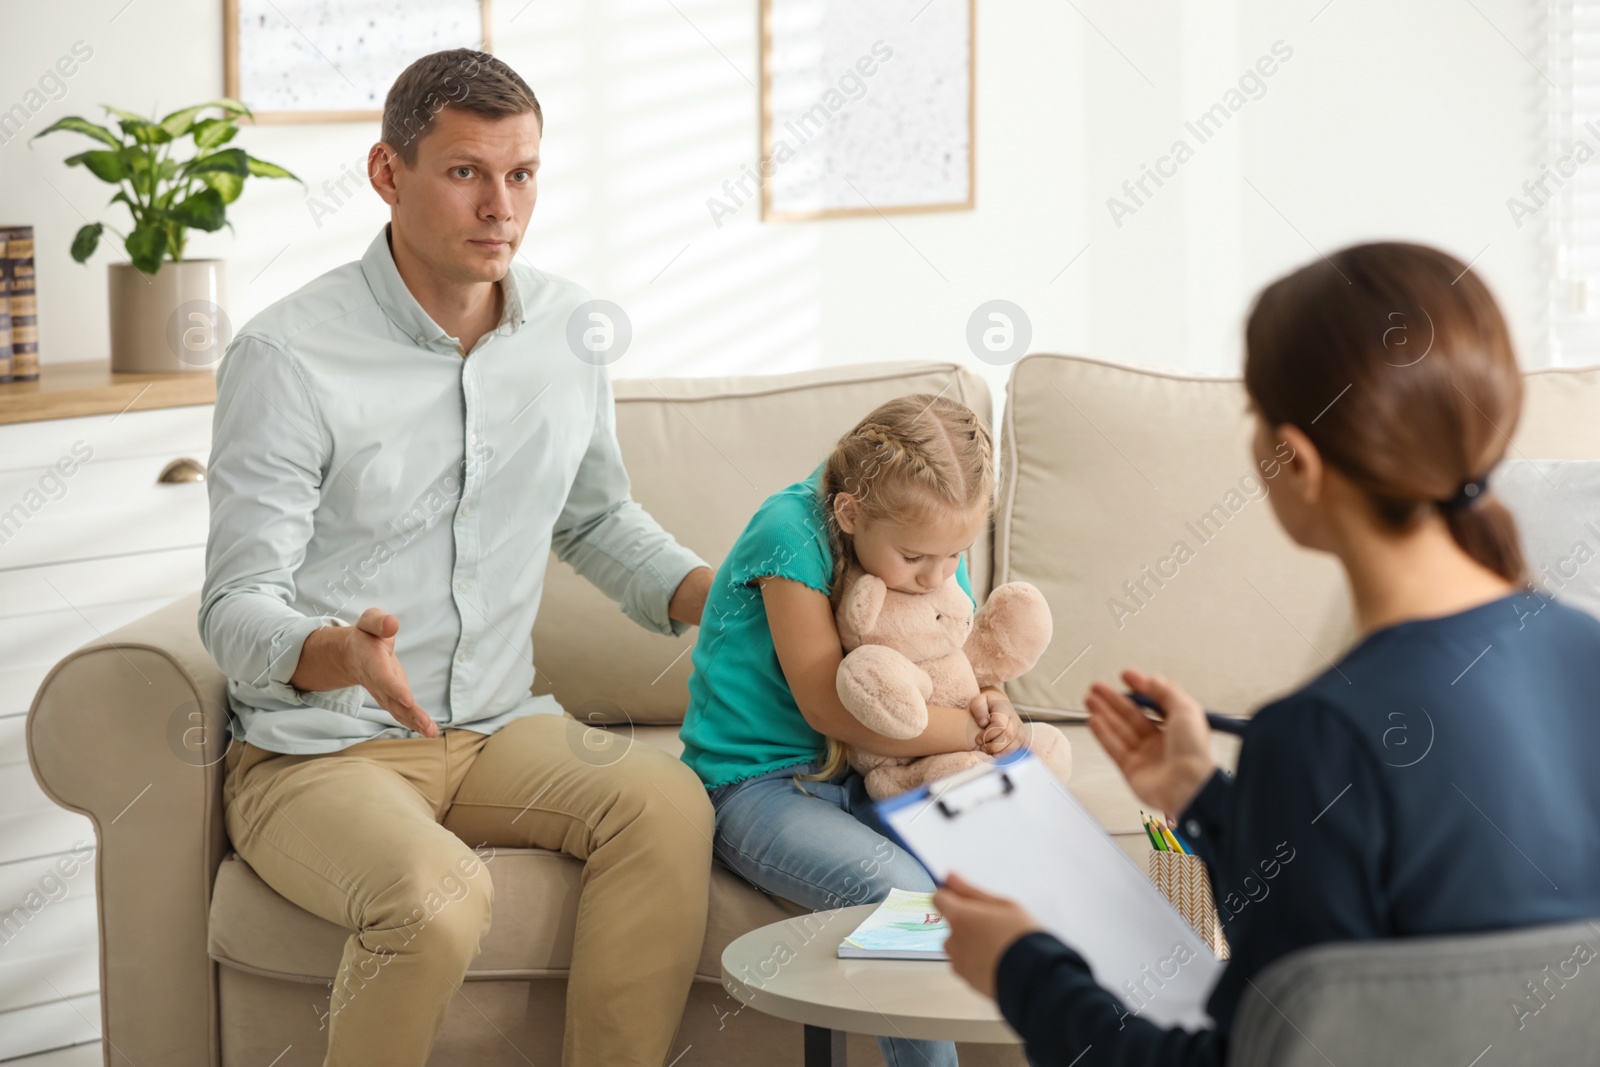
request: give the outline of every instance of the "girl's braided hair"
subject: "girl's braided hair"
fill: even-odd
[[[840,438],[825,464],[819,487],[819,500],[833,562],[829,602],[837,610],[846,570],[855,559],[853,538],[839,527],[834,509],[837,495],[843,492],[855,500],[861,523],[887,522],[905,527],[926,524],[950,515],[971,515],[980,509],[988,519],[995,508],[993,444],[990,432],[971,409],[941,395],[920,393],[898,397],[877,407]],[[845,746],[830,737],[822,768],[812,774],[796,776],[797,780],[826,780],[841,772],[848,762]]]

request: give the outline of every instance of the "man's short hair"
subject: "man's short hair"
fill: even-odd
[[[533,92],[514,70],[491,54],[465,47],[437,52],[418,58],[400,74],[386,96],[382,124],[382,140],[394,149],[408,168],[415,165],[420,140],[428,131],[436,114],[445,107],[496,118],[532,112],[539,120],[542,131],[542,110]]]

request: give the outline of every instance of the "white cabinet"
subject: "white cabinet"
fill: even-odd
[[[89,819],[59,808],[40,791],[28,762],[23,727],[34,693],[52,666],[73,649],[195,590],[202,583],[208,506],[204,482],[160,483],[158,477],[171,460],[187,457],[205,464],[210,448],[212,405],[182,407],[0,425],[0,1060],[94,1039],[100,1022],[93,830]]]

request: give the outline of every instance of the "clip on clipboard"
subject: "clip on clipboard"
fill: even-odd
[[[880,820],[941,884],[953,870],[980,888],[1018,900],[1043,926],[1085,957],[1099,983],[1121,998],[1130,1013],[1164,1026],[1204,1027],[1211,1023],[1203,1005],[1223,965],[1169,901],[1040,761],[1024,748],[876,805]]]

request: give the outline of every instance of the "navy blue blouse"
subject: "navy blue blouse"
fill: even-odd
[[[1600,917],[1600,671],[1600,619],[1526,590],[1444,617],[1404,621],[1373,632],[1303,689],[1261,708],[1245,732],[1234,777],[1218,769],[1179,817],[1179,826],[1205,863],[1232,954],[1206,1005],[1215,1030],[1164,1029],[1138,1017],[1095,981],[1084,958],[1052,935],[1038,932],[1019,938],[1001,955],[996,1000],[1035,1065],[1224,1064],[1228,1033],[1245,982],[1282,955],[1319,943],[1478,931]]]

